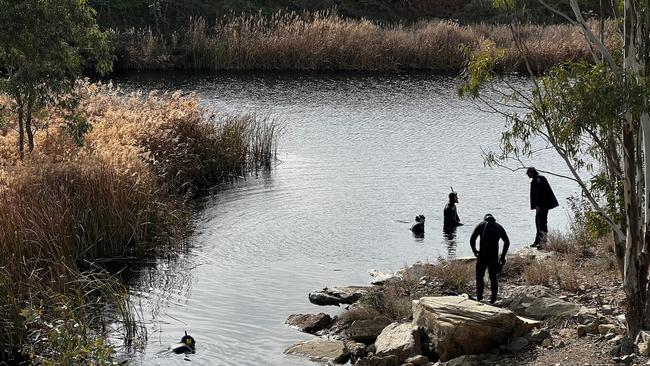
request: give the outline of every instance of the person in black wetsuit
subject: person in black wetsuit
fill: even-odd
[[[458,197],[456,192],[450,192],[449,195],[449,200],[445,207],[443,212],[444,220],[444,228],[449,229],[453,228],[457,226],[464,225],[460,221],[459,217],[457,213],[456,205],[458,202]]]
[[[416,237],[423,237],[424,233],[425,220],[425,216],[423,215],[419,215],[415,217],[415,222],[410,229]]]
[[[548,229],[547,221],[549,210],[559,206],[558,202],[546,178],[540,174],[534,167],[529,167],[526,172],[529,178],[532,178],[530,192],[530,209],[536,211],[535,219],[536,229],[536,234],[535,239],[531,247],[536,247],[541,250],[545,244],[547,239]]]
[[[476,226],[470,238],[470,245],[473,252],[477,258],[476,267],[476,281],[477,301],[483,300],[484,284],[484,276],[487,268],[491,284],[491,292],[490,303],[496,302],[498,289],[497,275],[501,267],[505,264],[507,252],[510,244],[509,239],[505,230],[500,224],[496,223],[496,219],[489,213],[484,216],[484,220]],[[499,258],[499,240],[503,240],[503,250]],[[476,247],[476,238],[480,236],[480,246],[478,251]]]

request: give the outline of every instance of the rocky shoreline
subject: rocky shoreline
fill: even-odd
[[[493,305],[472,300],[468,294],[472,294],[474,258],[464,258],[432,264],[418,262],[393,274],[370,271],[373,280],[371,286],[331,287],[309,293],[309,300],[316,305],[347,305],[339,315],[332,317],[326,314],[296,314],[289,316],[286,323],[304,332],[315,334],[316,338],[289,347],[285,353],[329,364],[347,364],[362,366],[434,365],[441,366],[469,365],[574,364],[586,365],[603,364],[649,364],[650,333],[643,332],[636,342],[625,335],[625,318],[622,307],[623,294],[617,274],[603,258],[605,254],[594,248],[577,256],[551,251],[523,251],[510,255],[500,279],[499,300]],[[546,266],[557,270],[549,272],[548,284],[531,284],[533,275],[546,275],[535,271]],[[570,271],[563,273],[560,269],[567,265]]]

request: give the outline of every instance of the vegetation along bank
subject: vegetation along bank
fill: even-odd
[[[408,25],[401,24],[385,25],[365,19],[348,19],[331,12],[303,13],[280,12],[269,16],[257,14],[226,18],[215,23],[197,17],[170,33],[160,33],[151,28],[111,29],[108,33],[117,57],[116,69],[134,70],[166,69],[237,70],[364,71],[376,71],[389,72],[415,70],[439,72],[460,72],[474,53],[492,45],[505,54],[495,69],[502,72],[527,71],[522,55],[527,59],[533,72],[539,73],[564,62],[592,62],[592,54],[579,26],[563,24],[549,25],[526,24],[515,26],[514,31],[507,25],[476,24],[464,25],[448,20],[427,20]],[[615,21],[607,21],[603,33],[608,47],[619,48],[622,40]],[[596,21],[589,23],[595,34],[599,34],[600,24]]]

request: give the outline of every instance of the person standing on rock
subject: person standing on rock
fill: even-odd
[[[473,252],[477,258],[476,267],[476,281],[477,301],[482,301],[484,289],[484,276],[487,268],[491,284],[491,292],[490,303],[496,302],[498,289],[497,275],[506,260],[506,255],[510,244],[509,239],[505,230],[500,224],[498,224],[492,214],[489,213],[484,216],[484,220],[476,226],[470,238],[470,245]],[[503,246],[501,255],[499,258],[499,241],[503,239]],[[480,236],[480,246],[478,251],[476,247],[476,239]]]
[[[535,239],[531,247],[536,247],[541,250],[547,241],[548,230],[547,219],[549,210],[559,206],[558,202],[546,178],[540,174],[534,167],[529,167],[526,172],[529,178],[531,178],[530,199],[530,205],[531,209],[536,211],[535,219],[536,229],[536,234]]]

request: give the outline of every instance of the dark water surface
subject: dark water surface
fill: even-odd
[[[181,89],[197,92],[205,105],[226,113],[254,112],[282,119],[286,127],[278,151],[281,162],[270,175],[243,181],[213,197],[197,216],[197,228],[190,252],[171,264],[162,264],[135,286],[149,333],[146,351],[135,360],[144,365],[187,364],[183,357],[159,353],[178,340],[186,329],[197,341],[197,353],[188,357],[194,365],[310,365],[306,359],[283,355],[283,350],[293,343],[311,338],[283,324],[289,314],[326,311],[335,314],[337,308],[320,308],[307,302],[308,291],[334,285],[368,284],[368,270],[394,271],[407,264],[471,254],[468,242],[472,230],[486,212],[491,212],[509,233],[514,251],[530,243],[534,235],[534,213],[528,209],[529,180],[523,172],[484,168],[480,149],[497,148],[504,121],[500,116],[479,111],[471,102],[459,99],[456,94],[457,78],[419,75],[373,76],[250,76],[184,76],[161,74],[152,76],[133,75],[115,79],[115,83],[127,89]],[[455,242],[443,238],[442,213],[451,185],[459,194],[458,214],[467,225],[459,228]],[[562,206],[549,214],[550,229],[566,231],[569,217],[565,198],[577,189],[568,182],[547,175]],[[415,239],[408,229],[417,213],[427,216],[425,238]],[[540,169],[563,171],[561,161],[551,155],[532,162]]]

